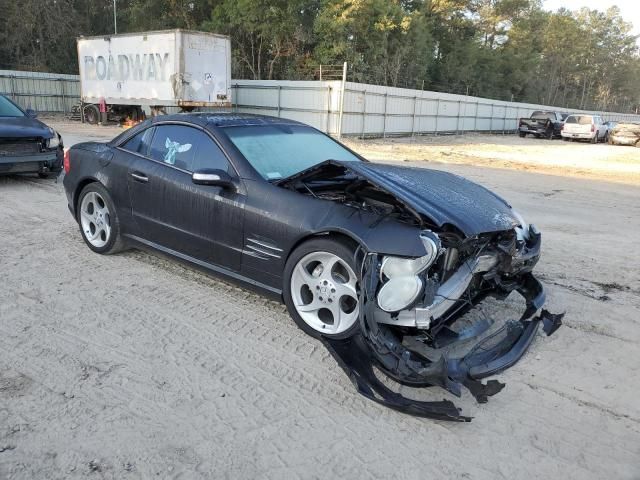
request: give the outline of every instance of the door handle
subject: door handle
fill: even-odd
[[[147,183],[149,179],[148,178],[145,174],[135,171],[137,172],[131,172],[130,174],[133,179],[139,182],[146,183]]]

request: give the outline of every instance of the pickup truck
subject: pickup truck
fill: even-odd
[[[534,111],[530,118],[520,118],[518,128],[519,136],[523,138],[528,134],[534,134],[537,138],[544,137],[550,139],[561,137],[561,131],[564,121],[568,114],[559,112],[549,111]]]

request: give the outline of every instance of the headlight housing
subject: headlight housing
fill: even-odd
[[[518,240],[527,242],[530,238],[529,229],[529,224],[525,221],[523,217],[519,212],[512,208],[512,213],[516,219],[520,222],[520,226],[516,227],[515,229]]]
[[[51,138],[47,140],[47,144],[50,149],[56,148],[60,146],[61,142],[61,140],[59,135],[55,130],[51,129],[50,130],[52,136]]]
[[[420,237],[427,253],[420,258],[406,258],[390,256],[386,256],[383,260],[380,273],[382,281],[386,281],[378,293],[377,298],[378,306],[385,312],[395,312],[401,310],[414,302],[422,291],[423,283],[419,275],[431,266],[437,258],[440,252],[440,242],[438,236],[431,232],[423,232]]]

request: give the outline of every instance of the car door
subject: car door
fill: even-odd
[[[232,165],[213,138],[202,129],[184,124],[159,124],[154,127],[152,139],[146,155],[132,154],[128,179],[133,218],[137,225],[140,238],[147,241],[210,264],[216,264],[235,271],[240,270],[242,242],[242,230],[245,198],[242,185],[238,179],[238,190],[234,191],[215,186],[197,185],[192,182],[192,172],[206,168],[218,168],[226,171],[236,178]]]
[[[604,139],[606,135],[607,131],[607,126],[604,122],[601,116],[596,116],[598,125],[597,126],[599,134],[599,139]]]

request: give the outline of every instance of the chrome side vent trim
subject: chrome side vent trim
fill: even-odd
[[[270,244],[263,239],[247,238],[247,243],[243,252],[245,254],[266,260],[273,258],[281,258],[282,249]]]

